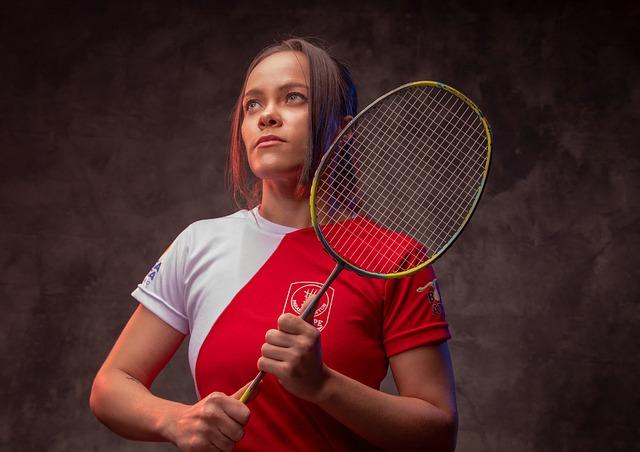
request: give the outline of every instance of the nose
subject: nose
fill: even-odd
[[[261,116],[260,114],[259,127],[262,129],[269,127],[279,127],[282,123],[281,118],[276,109],[272,106],[267,106],[262,112]]]

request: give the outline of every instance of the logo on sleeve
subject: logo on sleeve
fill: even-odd
[[[157,275],[159,271],[161,266],[161,262],[157,262],[152,268],[146,278],[146,282],[145,285],[147,286],[154,280]]]
[[[426,292],[427,300],[430,305],[432,310],[434,314],[439,315],[444,315],[444,312],[441,300],[437,279],[433,279],[433,280],[424,286],[417,288],[415,292],[421,293]]]
[[[302,306],[307,299],[316,296],[323,284],[315,282],[303,281],[301,282],[294,282],[290,284],[288,294],[284,306],[283,313],[292,313],[298,315],[302,314]],[[316,328],[321,331],[325,328],[328,323],[334,294],[334,288],[329,287],[322,297],[317,303],[313,321]]]

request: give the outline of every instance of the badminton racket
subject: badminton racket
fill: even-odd
[[[484,188],[490,164],[492,135],[489,124],[477,106],[468,98],[454,88],[438,82],[420,81],[400,86],[377,99],[363,110],[343,128],[324,155],[315,173],[310,194],[310,210],[313,227],[320,242],[337,264],[321,288],[306,306],[300,317],[306,320],[315,312],[317,302],[344,268],[365,276],[381,278],[397,278],[410,275],[431,264],[445,253],[462,232],[476,208]],[[263,377],[265,372],[260,372],[239,400],[246,402]]]

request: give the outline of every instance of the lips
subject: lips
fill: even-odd
[[[285,140],[275,135],[266,135],[259,138],[256,143],[256,147],[258,147],[262,144],[264,146],[273,145],[271,144],[276,144],[279,142],[285,142]]]

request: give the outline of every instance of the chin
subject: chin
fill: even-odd
[[[288,165],[277,165],[271,164],[269,165],[252,165],[251,170],[256,177],[263,180],[291,180],[289,179],[298,180],[302,169],[302,165],[292,167]]]

